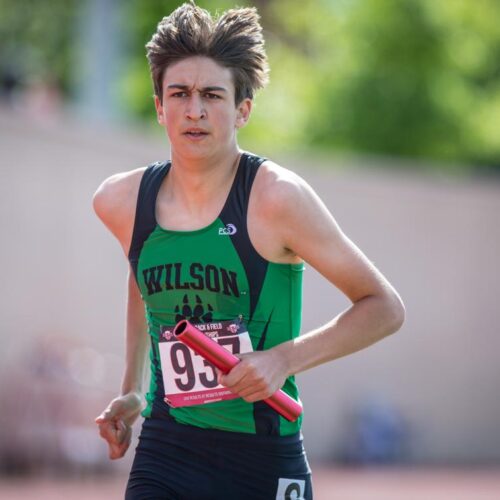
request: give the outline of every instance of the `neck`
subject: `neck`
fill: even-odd
[[[227,191],[228,186],[233,180],[240,156],[240,152],[237,146],[215,158],[193,159],[184,158],[172,152],[172,166],[169,175],[169,180],[167,189],[170,197],[174,198],[192,210],[203,208],[207,202],[217,198],[219,193],[223,193]]]

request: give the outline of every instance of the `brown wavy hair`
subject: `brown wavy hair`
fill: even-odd
[[[267,58],[264,47],[264,40],[258,14],[256,8],[241,8],[228,10],[215,18],[206,10],[196,6],[193,1],[182,5],[160,21],[152,38],[146,45],[147,55],[156,96],[162,101],[162,83],[165,70],[169,65],[189,57],[198,56],[209,57],[222,66],[231,69],[235,91],[235,102],[237,106],[245,98],[253,99],[255,92],[267,84],[269,70]]]

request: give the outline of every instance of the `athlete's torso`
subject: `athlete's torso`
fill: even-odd
[[[184,317],[195,323],[203,323],[226,328],[238,326],[243,331],[247,331],[252,350],[267,349],[298,336],[300,327],[302,264],[280,264],[267,261],[257,253],[250,240],[247,228],[248,203],[253,182],[258,169],[264,160],[248,153],[243,153],[230,191],[221,213],[210,225],[195,231],[172,231],[160,227],[155,216],[156,199],[161,185],[170,168],[170,162],[153,164],[145,170],[140,184],[133,235],[129,255],[129,259],[145,304],[151,342],[151,380],[147,407],[144,413],[146,417],[172,418],[180,423],[237,432],[280,435],[288,435],[299,431],[301,420],[291,423],[281,417],[263,402],[248,404],[240,398],[212,403],[177,407],[171,407],[164,400],[167,392],[178,391],[181,399],[200,397],[198,389],[210,388],[215,395],[213,370],[179,346],[168,344],[171,327]],[[293,377],[288,377],[283,389],[293,397],[298,398],[297,388]],[[162,358],[165,373],[173,374],[165,387],[162,369]]]

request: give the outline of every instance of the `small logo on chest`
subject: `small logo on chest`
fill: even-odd
[[[234,235],[237,231],[237,229],[235,225],[230,223],[225,226],[226,227],[220,228],[219,227],[218,233],[219,235],[224,236],[230,236]]]

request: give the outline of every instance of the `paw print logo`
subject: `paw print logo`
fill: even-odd
[[[196,297],[196,302],[193,308],[189,303],[189,300],[187,294],[183,298],[183,302],[182,309],[178,304],[175,308],[176,317],[175,321],[178,322],[185,319],[193,323],[211,322],[213,309],[211,305],[207,304],[205,309],[201,299],[197,294]]]

